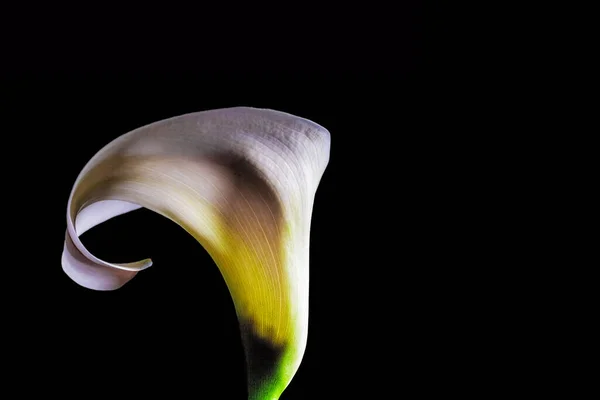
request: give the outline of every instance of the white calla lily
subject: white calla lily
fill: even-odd
[[[277,399],[288,385],[300,364],[306,344],[308,327],[309,251],[310,227],[314,196],[329,159],[330,135],[326,129],[308,120],[273,110],[238,107],[188,114],[157,122],[132,131],[118,138],[97,153],[84,168],[75,183],[68,202],[66,239],[62,260],[63,270],[78,284],[95,290],[112,290],[120,287],[152,263],[150,259],[124,264],[110,263],[99,259],[86,250],[79,237],[83,232],[113,217],[141,207],[154,211],[174,221],[195,237],[211,256],[220,270],[231,293],[241,327],[248,367],[249,395],[251,399]]]

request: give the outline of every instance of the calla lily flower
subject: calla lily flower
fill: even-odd
[[[309,249],[311,218],[315,193],[329,160],[330,134],[326,129],[309,120],[273,110],[237,107],[188,114],[156,122],[132,131],[114,140],[98,152],[87,164],[77,178],[68,201],[66,238],[62,259],[63,271],[79,285],[96,290],[115,290],[153,263],[150,259],[121,264],[101,260],[87,251],[79,238],[85,231],[113,217],[144,207],[170,219],[190,233],[208,252],[221,272],[232,297],[241,329],[248,370],[249,399],[278,399],[298,369],[306,346],[308,329]]]

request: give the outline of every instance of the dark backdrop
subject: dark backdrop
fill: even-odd
[[[430,322],[441,309],[430,309],[429,285],[435,280],[427,246],[433,214],[441,207],[428,190],[436,183],[422,178],[431,170],[431,153],[444,147],[443,114],[439,108],[444,75],[433,65],[425,41],[425,17],[420,7],[407,3],[398,10],[380,15],[358,9],[330,14],[317,13],[290,20],[258,24],[252,35],[243,29],[196,32],[188,25],[183,36],[174,35],[188,22],[170,18],[162,25],[140,16],[133,25],[99,22],[77,19],[68,24],[45,22],[44,11],[37,11],[28,31],[11,25],[3,74],[3,92],[8,100],[5,157],[9,170],[4,176],[9,214],[16,219],[6,251],[19,278],[7,280],[6,326],[18,354],[9,361],[11,375],[24,393],[41,389],[50,395],[129,394],[134,397],[197,398],[245,399],[244,357],[233,305],[219,271],[203,248],[174,223],[143,209],[102,224],[82,237],[87,247],[100,258],[120,262],[152,257],[155,265],[115,292],[96,292],[79,287],[62,272],[60,261],[64,237],[66,205],[70,189],[83,165],[105,144],[130,130],[158,120],[190,112],[241,105],[270,108],[312,119],[332,132],[331,159],[316,196],[311,237],[310,323],[308,345],[302,366],[281,399],[393,398],[402,391],[417,390],[422,393],[437,389],[427,380],[446,361],[428,362],[440,340]],[[242,11],[229,26],[244,18]]]

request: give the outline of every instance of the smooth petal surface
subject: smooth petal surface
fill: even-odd
[[[232,296],[241,327],[248,368],[249,395],[251,399],[278,399],[299,367],[306,344],[308,324],[309,242],[311,216],[315,192],[329,159],[330,135],[326,129],[308,120],[273,110],[238,107],[189,114],[157,122],[130,132],[116,139],[96,154],[77,178],[68,202],[66,239],[62,260],[63,270],[78,284],[95,290],[111,290],[119,288],[152,263],[150,259],[124,264],[115,264],[98,259],[86,250],[78,237],[86,230],[113,217],[141,207],[145,207],[171,219],[196,238],[213,258],[224,278]]]

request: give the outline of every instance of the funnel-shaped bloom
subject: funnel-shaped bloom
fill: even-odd
[[[251,399],[278,399],[299,367],[306,345],[308,324],[309,235],[314,195],[329,158],[330,136],[326,129],[308,120],[277,111],[240,107],[188,114],[157,122],[132,131],[114,140],[95,155],[77,178],[68,202],[66,239],[62,260],[63,270],[78,284],[95,290],[112,290],[120,287],[152,263],[150,259],[124,264],[115,264],[98,259],[85,249],[78,237],[87,230],[113,217],[141,207],[152,210],[174,221],[197,239],[212,257],[222,274],[232,296],[241,328],[248,369],[249,394]]]

